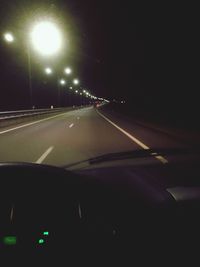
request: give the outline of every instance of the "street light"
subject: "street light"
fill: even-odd
[[[78,79],[74,79],[73,82],[75,85],[79,84],[79,80]]]
[[[10,33],[5,33],[4,36],[5,41],[9,43],[15,42],[14,41],[14,36]]]
[[[67,67],[68,68],[65,68],[64,72],[68,75],[72,73],[72,72],[71,68]]]
[[[62,38],[61,33],[55,24],[49,21],[40,21],[34,25],[32,30],[29,34],[30,38],[30,42],[27,42],[26,50],[27,54],[28,68],[29,81],[30,99],[30,106],[32,107],[33,102],[32,97],[33,99],[32,84],[32,77],[31,58],[30,43],[33,45],[34,49],[44,56],[48,56],[52,55],[56,53],[61,49],[62,43]],[[15,39],[12,33],[8,32],[7,31],[4,35],[4,40],[8,43],[12,43]],[[46,74],[50,75],[52,72],[49,67],[45,69]]]
[[[27,54],[28,70],[29,83],[30,99],[30,105],[32,108],[32,77],[31,62],[30,51],[28,43],[26,49]],[[14,42],[14,37],[12,33],[10,33],[8,32],[4,34],[4,38],[7,43],[11,43]]]
[[[65,85],[66,83],[67,82],[63,79],[61,79],[60,82],[61,85]]]
[[[67,83],[66,82],[64,79],[60,79],[58,85],[58,105],[60,106],[61,104],[61,87],[62,85],[63,86]],[[60,87],[59,85],[61,85]]]
[[[45,69],[45,73],[48,75],[52,74],[52,69],[48,67],[46,68]]]
[[[61,34],[56,25],[51,22],[47,21],[42,21],[44,22],[40,22],[34,26],[32,31],[31,34],[31,38],[34,48],[41,54],[45,56],[48,56],[56,53],[60,50],[62,43],[62,41]]]

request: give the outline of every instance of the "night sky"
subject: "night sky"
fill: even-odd
[[[42,1],[16,1],[1,1],[0,22],[1,34],[6,30],[19,32],[19,39],[13,46],[5,44],[2,38],[0,44],[1,65],[0,88],[0,110],[28,108],[28,96],[27,63],[25,53],[20,39],[26,23],[24,17],[28,21],[39,14],[47,16],[54,16],[60,24],[64,33],[69,36],[69,42],[65,50],[58,58],[46,61],[34,56],[32,60],[34,95],[38,106],[45,107],[53,103],[56,98],[55,89],[56,85],[55,78],[47,79],[42,72],[42,68],[47,65],[55,66],[58,73],[66,65],[71,65],[74,70],[74,75],[80,78],[82,86],[90,89],[93,94],[109,99],[126,100],[128,105],[143,110],[159,110],[164,113],[186,114],[189,109],[191,116],[198,113],[198,97],[199,83],[197,84],[198,71],[196,66],[197,61],[197,52],[199,47],[196,8],[181,5],[158,4],[129,1],[96,1],[92,0]]]

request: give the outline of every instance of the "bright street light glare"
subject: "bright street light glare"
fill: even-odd
[[[69,68],[65,68],[65,73],[69,75],[69,74],[73,73],[72,72],[71,68],[67,67]]]
[[[5,33],[4,36],[5,41],[10,43],[14,41],[14,36],[10,33]]]
[[[62,42],[61,34],[57,27],[51,22],[45,21],[47,22],[41,22],[35,25],[31,34],[31,38],[34,48],[41,54],[45,56],[51,55],[54,54],[60,50]]]
[[[79,80],[78,79],[74,79],[73,82],[75,85],[79,84]]]
[[[61,79],[60,82],[61,85],[65,85],[66,83],[67,82],[63,79]]]
[[[52,69],[48,67],[45,69],[46,74],[49,74],[47,75],[52,74]]]

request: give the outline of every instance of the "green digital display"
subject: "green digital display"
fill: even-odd
[[[41,244],[43,244],[45,242],[44,239],[39,239],[38,243]]]
[[[48,236],[49,234],[49,232],[48,231],[44,231],[43,234],[44,235]]]
[[[4,244],[7,245],[16,245],[17,241],[17,240],[16,236],[5,236],[3,239]]]

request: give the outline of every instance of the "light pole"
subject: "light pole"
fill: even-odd
[[[27,49],[26,53],[27,52],[28,68],[29,85],[30,99],[30,107],[33,108],[34,108],[33,103],[33,97],[32,82],[32,72],[31,59],[30,48],[28,43],[27,45]]]
[[[32,45],[35,50],[41,55],[47,57],[45,56],[50,56],[55,54],[59,52],[61,50],[62,44],[62,37],[60,32],[55,24],[49,21],[40,21],[34,25],[32,31],[28,34],[30,35],[28,39],[27,41],[26,39],[26,52],[27,56],[28,72],[29,81],[30,103],[30,107],[33,108],[33,104],[32,75],[31,54],[30,44],[31,45]],[[8,43],[12,43],[16,40],[15,39],[14,35],[10,32],[6,32],[4,35],[4,40]],[[48,69],[46,74],[50,74],[52,73],[48,73],[49,71]]]
[[[79,83],[79,80],[76,78],[74,80],[73,78],[73,83],[76,87]],[[77,96],[79,92],[79,91],[76,89],[75,92]],[[77,100],[77,97],[76,98]],[[79,101],[78,100],[78,102],[79,102]]]
[[[66,67],[64,70],[64,73],[68,76],[72,74],[72,69],[70,67]],[[70,93],[68,89],[67,94],[68,98],[67,96],[68,100],[68,105],[70,105],[71,101],[71,91]],[[68,88],[69,90],[69,85]]]
[[[29,85],[30,101],[30,107],[32,107],[32,74],[31,61],[30,50],[29,43],[27,43],[26,50],[27,57],[28,71],[28,79],[29,77],[28,81]],[[8,43],[13,43],[15,40],[15,38],[13,34],[9,32],[8,32],[4,34],[4,40]]]
[[[64,79],[60,79],[58,83],[58,106],[61,106],[61,88],[59,87],[64,86],[66,85],[66,81]]]
[[[68,89],[66,93],[67,93],[68,97],[67,100],[66,105],[70,104],[71,100],[70,102],[71,99],[70,99],[73,87],[72,87],[70,83],[67,83],[65,79],[63,78],[59,78],[57,72],[52,70],[52,68],[48,67],[47,66],[44,70],[44,72],[48,75],[52,75],[50,74],[55,73],[57,77],[57,82],[58,98],[58,102],[57,100],[58,106],[61,104],[61,87],[67,86],[66,88]],[[72,73],[72,69],[69,67],[67,67],[63,69],[63,73],[68,75],[68,76]]]
[[[59,30],[55,24],[49,21],[41,21],[34,25],[30,35],[30,39],[33,47],[35,51],[44,57],[48,57],[56,54],[61,50],[62,44],[62,38],[61,34]],[[33,96],[32,89],[32,82],[31,65],[30,48],[28,43],[28,52],[29,72],[29,84],[30,90],[31,106],[32,104],[32,100]],[[50,75],[51,73],[52,75],[52,69],[48,67],[48,68],[45,69],[46,74]]]

